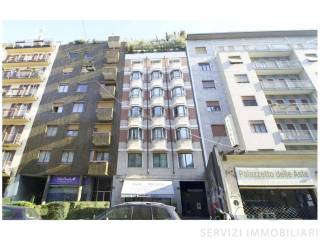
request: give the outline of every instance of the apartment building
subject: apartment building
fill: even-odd
[[[2,194],[6,197],[14,197],[17,191],[17,182],[16,175],[28,137],[29,137],[32,125],[45,89],[50,71],[59,45],[47,40],[32,40],[30,41],[18,41],[14,43],[4,44],[4,59],[2,63],[2,149]]]
[[[240,218],[313,219],[317,217],[317,92],[318,85],[317,72],[317,31],[271,31],[269,32],[250,32],[189,34],[187,38],[187,51],[190,67],[192,82],[208,174],[213,183],[210,189],[211,205],[220,206],[224,203],[229,211]]]
[[[116,173],[113,182],[112,205],[128,201],[155,201],[176,206],[179,213],[184,217],[208,217],[208,211],[206,188],[206,177],[196,113],[187,60],[185,52],[160,52],[156,53],[142,53],[126,54],[122,93],[118,157]]]
[[[58,52],[37,114],[23,156],[18,172],[20,177],[18,191],[18,199],[42,203],[53,201],[109,201],[111,196],[113,167],[117,154],[119,108],[120,104],[116,99],[121,96],[122,66],[124,62],[124,55],[125,43],[120,43],[118,36],[111,36],[108,41],[94,42],[88,42],[76,41],[72,43],[61,45]]]

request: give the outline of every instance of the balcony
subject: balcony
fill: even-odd
[[[8,85],[18,83],[32,84],[37,83],[41,83],[43,80],[43,74],[42,72],[32,71],[28,71],[24,72],[15,72],[12,74],[3,74],[2,79],[2,81],[4,85]]]
[[[152,140],[151,147],[151,151],[166,151],[168,150],[167,146],[167,142],[166,139],[162,139],[160,140]]]
[[[161,87],[162,89],[163,85],[163,79],[161,78],[157,79],[155,79],[151,80],[150,85],[149,89],[150,88],[151,89],[155,87]]]
[[[189,125],[189,120],[188,116],[183,116],[185,117],[175,117],[174,121],[175,125],[175,127],[188,127]]]
[[[30,117],[28,111],[29,110],[11,109],[3,109],[3,124],[9,125],[12,124],[14,125],[15,124],[19,125],[27,123],[29,120],[30,122]]]
[[[5,47],[7,53],[10,54],[26,53],[41,52],[50,52],[54,51],[54,46],[51,41],[37,40],[33,41],[27,41],[15,42],[14,44],[10,44]]]
[[[22,56],[18,55],[15,56],[9,55],[6,60],[3,61],[3,67],[4,69],[11,68],[30,67],[42,66],[45,67],[49,65],[50,54],[45,55],[38,57],[38,55],[36,54],[31,56],[20,55]]]
[[[184,84],[184,81],[182,77],[180,78],[175,78],[171,80],[170,81],[170,87],[171,89],[178,86],[182,86],[183,88]]]
[[[166,120],[164,116],[160,117],[152,117],[151,120],[151,127],[165,127],[166,125]]]
[[[109,132],[93,132],[92,137],[92,143],[96,146],[106,146],[110,145],[111,141],[111,133]]]
[[[132,152],[137,151],[143,151],[143,143],[141,139],[129,139],[127,143],[127,151],[131,152],[134,151]]]
[[[96,114],[98,121],[112,121],[113,119],[113,108],[99,108],[97,109],[96,110]]]
[[[118,63],[119,61],[119,59],[120,55],[119,50],[113,49],[111,50],[106,50],[106,54],[107,62],[108,64],[113,63]]]
[[[10,150],[11,149],[15,149],[19,147],[22,143],[21,137],[21,133],[17,133],[11,134],[7,133],[3,133],[3,148]]]
[[[114,86],[109,86],[101,85],[99,91],[100,95],[102,99],[113,99],[115,97],[115,93],[116,87]]]
[[[184,96],[175,96],[177,97],[173,97],[172,101],[172,105],[176,106],[177,105],[185,105],[187,104],[186,99],[186,97]]]
[[[143,87],[143,83],[142,79],[138,79],[136,80],[131,80],[130,82],[130,86],[131,90],[133,88],[138,88],[142,89]]]
[[[141,117],[129,117],[128,120],[128,126],[131,127],[142,127],[143,122],[143,118]]]
[[[31,102],[37,100],[37,96],[36,95],[37,89],[26,89],[16,88],[12,88],[12,89],[5,91],[3,91],[3,102],[10,102],[14,103],[21,102]]]
[[[7,160],[3,161],[2,162],[2,175],[5,177],[10,177],[12,168],[11,166],[12,162],[13,161]]]
[[[176,141],[176,151],[191,151],[193,150],[192,143],[192,139],[181,139]]]
[[[309,80],[282,80],[284,81],[277,80],[271,81],[265,80],[261,80],[260,83],[262,88],[266,94],[278,95],[289,94],[310,94],[313,90],[314,92],[314,88],[312,84]]]
[[[317,131],[315,130],[281,130],[280,133],[283,140],[286,145],[317,145]]]
[[[156,96],[152,96],[150,102],[151,106],[164,106],[164,97],[162,96],[158,97]]]
[[[109,36],[108,39],[108,47],[111,48],[120,48],[121,44],[120,43],[120,37],[118,36]]]
[[[109,166],[109,162],[107,161],[91,161],[89,162],[88,171],[88,175],[95,176],[99,176],[108,175]]]
[[[311,104],[275,104],[269,105],[272,113],[273,114],[275,118],[283,118],[281,119],[288,118],[316,118],[317,116],[317,104],[313,104],[309,103]]]
[[[115,67],[104,67],[102,71],[103,77],[104,75],[104,80],[106,80],[108,82],[115,82],[117,78],[117,67],[113,66]]]
[[[142,108],[143,104],[143,98],[141,97],[130,97],[129,104],[131,106],[141,106]]]
[[[259,75],[280,74],[298,74],[301,72],[302,68],[301,64],[297,61],[294,60],[290,60],[286,61],[283,60],[279,61],[265,61],[261,62],[257,61],[251,63],[251,67],[257,71],[255,72]]]

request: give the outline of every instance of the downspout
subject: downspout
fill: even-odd
[[[149,88],[149,76],[148,74],[149,70],[148,72],[149,66],[148,59],[146,56],[146,65],[147,63],[146,71],[146,75],[147,79],[146,83],[147,97],[147,119],[146,117],[147,121],[147,140],[146,138],[147,142],[147,173],[148,175],[150,170],[149,167],[149,116],[150,118],[149,113],[149,95],[150,97]]]

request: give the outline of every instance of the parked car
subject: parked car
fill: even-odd
[[[15,206],[2,205],[2,219],[5,220],[41,220],[41,216],[37,213],[35,209],[31,208]]]
[[[175,211],[175,207],[156,202],[125,202],[127,203],[120,204],[112,207],[108,209],[104,212],[93,219],[97,220],[179,220],[180,218]]]

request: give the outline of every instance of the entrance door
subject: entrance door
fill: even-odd
[[[183,217],[188,218],[202,218],[206,219],[209,215],[208,212],[207,199],[205,187],[204,182],[180,182],[181,199],[182,209],[182,213]]]

